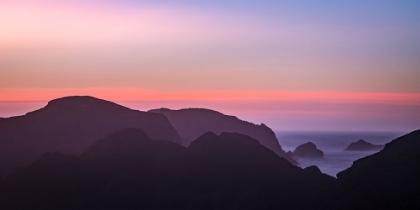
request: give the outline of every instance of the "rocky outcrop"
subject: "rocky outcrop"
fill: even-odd
[[[281,157],[283,157],[293,164],[297,164],[297,162],[283,151],[281,146],[278,141],[274,132],[270,128],[263,124],[258,125],[245,121],[241,120],[236,117],[223,114],[219,112],[207,109],[194,108],[175,110],[166,109],[162,108],[148,111],[154,113],[160,113],[165,115],[176,129],[182,138],[182,145],[187,146],[194,140],[203,134],[210,131],[218,135],[224,132],[237,133],[244,134],[258,140],[261,144],[274,152]]]
[[[320,150],[317,147],[314,143],[310,142],[308,142],[297,147],[292,153],[293,157],[300,158],[322,158],[324,157],[324,153]]]
[[[345,150],[346,151],[379,151],[383,149],[385,147],[382,145],[375,145],[365,141],[361,139],[359,141],[351,143]]]

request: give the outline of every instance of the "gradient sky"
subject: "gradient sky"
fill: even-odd
[[[159,107],[179,108],[186,107],[202,107],[211,108],[258,123],[264,122],[275,130],[386,130],[409,131],[420,127],[420,1],[412,0],[293,1],[186,1],[136,1],[84,0],[38,1],[0,0],[0,116],[7,117],[20,114],[44,106],[47,100],[68,95],[90,95],[118,102],[132,108],[144,110]]]

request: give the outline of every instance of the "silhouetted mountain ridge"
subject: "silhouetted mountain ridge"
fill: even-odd
[[[175,143],[163,140],[152,140],[141,130],[134,128],[127,128],[122,130],[112,133],[94,143],[93,145],[88,148],[79,156],[81,160],[94,165],[107,168],[112,167],[118,167],[113,170],[121,170],[121,167],[127,167],[129,168],[135,165],[137,169],[142,167],[142,170],[152,170],[156,165],[163,164],[171,164],[178,165],[185,161],[186,155],[186,148]]]
[[[9,173],[18,167],[27,165],[36,159],[43,153],[50,151],[57,151],[69,154],[79,154],[93,143],[97,139],[103,137],[108,133],[129,127],[141,128],[145,133],[153,139],[161,139],[180,143],[180,137],[175,129],[163,114],[143,112],[130,109],[108,101],[86,96],[73,96],[53,100],[48,103],[48,105],[40,109],[26,114],[22,116],[7,118],[0,121],[0,159],[5,161],[0,162],[0,174]]]
[[[420,164],[420,129],[388,143],[382,151],[354,162],[353,166],[337,175],[338,180],[321,173],[318,167],[312,166],[302,169],[291,164],[260,144],[257,140],[242,134],[224,132],[219,135],[209,132],[204,133],[187,148],[172,142],[161,140],[151,140],[143,131],[133,128],[128,128],[110,134],[98,140],[78,157],[54,152],[44,154],[35,162],[0,180],[0,208],[7,209],[154,209],[418,209],[420,205]]]
[[[290,162],[297,165],[297,162],[287,155],[283,150],[276,137],[275,133],[268,127],[264,124],[257,125],[237,118],[238,117],[226,115],[216,111],[202,108],[190,108],[177,110],[173,110],[165,108],[150,110],[149,112],[164,114],[168,118],[172,125],[176,128],[182,139],[182,145],[187,146],[191,143],[191,141],[196,139],[203,134],[209,131],[213,132],[218,135],[224,132],[239,133],[247,135],[259,141],[264,146],[273,151],[278,155],[285,158]]]
[[[60,110],[72,109],[91,108],[96,109],[99,107],[102,109],[112,110],[113,109],[119,109],[124,110],[129,109],[116,103],[96,98],[89,96],[70,96],[68,97],[60,98],[49,101],[46,107],[44,108],[49,109],[62,109]]]
[[[278,209],[282,207],[289,209],[302,209],[317,204],[332,188],[335,179],[319,172],[304,170],[291,164],[260,144],[257,140],[245,135],[232,133],[223,133],[219,136],[210,132],[203,134],[187,148],[168,141],[151,140],[143,131],[131,128],[112,133],[97,141],[78,157],[52,153],[45,154],[32,164],[5,178],[0,183],[0,207],[8,209],[40,208],[45,209],[200,209]]]
[[[152,110],[147,113],[126,108],[114,103],[86,96],[60,98],[52,101],[43,108],[22,116],[0,119],[0,170],[7,170],[26,165],[13,173],[0,179],[0,209],[284,209],[420,209],[420,130],[402,136],[385,145],[384,149],[377,153],[355,161],[351,167],[337,174],[338,180],[322,173],[317,166],[312,166],[302,169],[290,163],[277,141],[273,131],[263,124],[257,125],[212,110],[200,109],[188,109],[175,111],[167,109]],[[305,153],[319,153],[315,144],[309,143],[303,145]],[[188,141],[188,147],[180,146],[181,138]]]

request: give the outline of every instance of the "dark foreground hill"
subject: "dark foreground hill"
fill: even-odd
[[[186,148],[172,142],[161,140],[151,140],[143,131],[136,129],[125,129],[113,133],[95,143],[78,156],[70,156],[59,153],[46,153],[33,163],[0,180],[0,209],[229,209],[420,209],[420,130],[401,137],[387,144],[382,151],[354,162],[353,166],[337,175],[338,180],[323,174],[315,166],[302,169],[291,164],[260,144],[257,140],[241,134],[223,133],[219,136],[211,132],[207,132],[194,141]]]
[[[0,119],[0,174],[7,174],[15,170],[16,168],[28,165],[42,154],[49,151],[58,151],[67,154],[78,155],[94,142],[95,140],[103,137],[108,133],[128,127],[133,127],[142,129],[153,139],[162,139],[174,142],[180,143],[180,137],[176,131],[165,116],[160,114],[143,112],[129,109],[114,103],[90,97],[67,97],[50,101],[46,107],[40,109],[22,116]]]
[[[398,138],[387,144],[383,150],[370,156],[355,161],[351,167],[337,174],[338,182],[338,189],[330,199],[326,203],[326,209],[420,209],[420,130],[418,130]]]
[[[295,166],[263,146],[256,140],[246,135],[230,133],[215,134],[211,132],[207,132],[194,141],[186,148],[172,142],[156,140],[152,141],[143,131],[136,129],[125,129],[111,134],[92,145],[79,156],[69,156],[59,153],[46,153],[32,164],[1,180],[0,185],[0,209],[201,209],[307,209],[315,207],[329,194],[335,183],[335,179],[322,173],[315,166],[304,169]]]
[[[264,146],[270,149],[281,157],[283,157],[293,164],[297,164],[297,162],[288,155],[283,150],[276,137],[274,132],[264,124],[258,125],[245,121],[241,120],[234,116],[225,115],[219,112],[207,109],[195,108],[172,110],[163,108],[148,111],[154,113],[160,113],[165,115],[176,129],[182,138],[182,145],[187,146],[194,140],[206,132],[210,131],[218,135],[224,132],[239,133],[244,134],[256,139]]]

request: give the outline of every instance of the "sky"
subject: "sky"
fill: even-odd
[[[113,101],[135,109],[202,107],[213,109],[257,123],[264,123],[276,130],[324,130],[409,131],[420,128],[420,1],[398,0],[288,1],[284,0],[260,1],[183,0],[177,1],[159,0],[155,1],[67,0],[56,1],[40,0],[0,0],[0,117],[8,117],[22,114],[42,107],[51,99],[71,95],[89,95]]]

